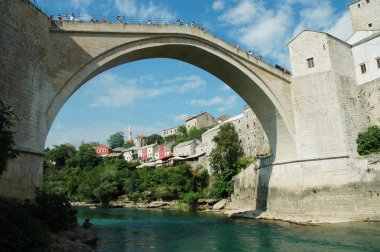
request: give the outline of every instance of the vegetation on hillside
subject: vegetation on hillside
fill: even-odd
[[[209,129],[207,128],[203,128],[199,129],[193,126],[193,128],[192,126],[188,132],[187,133],[186,127],[183,125],[177,129],[177,133],[173,135],[168,136],[164,138],[165,142],[169,142],[174,141],[175,143],[175,145],[177,145],[183,142],[189,141],[195,139],[197,139],[201,141],[202,137],[202,134],[206,132]]]
[[[36,196],[34,202],[28,201],[21,203],[15,200],[0,198],[0,247],[6,251],[44,251],[53,240],[50,236],[51,233],[67,230],[77,225],[76,218],[76,210],[73,209],[67,199],[63,197],[55,195],[51,195],[36,189]]]
[[[209,160],[211,168],[215,174],[215,181],[214,181],[211,193],[213,197],[218,198],[222,198],[227,197],[232,194],[233,190],[233,183],[232,179],[239,171],[240,167],[242,163],[241,159],[243,156],[243,151],[241,146],[239,142],[238,135],[233,124],[227,123],[220,126],[220,130],[214,138],[213,140],[216,144],[216,147],[211,151]]]
[[[14,134],[13,128],[17,122],[17,118],[14,111],[11,107],[6,105],[0,99],[0,141],[1,145],[0,158],[0,177],[5,170],[6,170],[8,161],[17,157],[18,153],[14,149],[15,145],[14,138],[13,134]]]
[[[99,202],[107,204],[111,200],[116,199],[118,196],[126,194],[133,200],[138,200],[144,196],[148,195],[149,200],[170,200],[188,198],[187,194],[191,193],[193,194],[202,195],[208,184],[208,175],[207,171],[192,171],[190,165],[182,165],[175,167],[164,167],[135,169],[140,164],[137,162],[127,162],[122,159],[110,159],[106,158],[101,160],[95,165],[90,159],[90,165],[86,164],[80,166],[79,164],[69,160],[64,162],[68,165],[62,168],[49,161],[45,162],[46,166],[44,170],[44,189],[50,193],[68,197],[71,201]],[[81,157],[78,150],[74,157]]]
[[[380,128],[377,126],[371,126],[364,132],[359,133],[357,139],[356,138],[357,148],[357,152],[361,155],[368,155],[374,153],[380,153]]]

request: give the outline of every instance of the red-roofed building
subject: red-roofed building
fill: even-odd
[[[112,151],[109,147],[103,144],[100,145],[95,147],[95,151],[97,155],[104,157],[109,155]]]

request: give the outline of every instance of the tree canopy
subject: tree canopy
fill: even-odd
[[[82,143],[79,148],[74,158],[68,165],[74,167],[78,167],[82,169],[86,168],[90,168],[94,167],[100,163],[101,159],[99,156],[97,156],[94,149],[98,144],[96,143],[90,142],[92,143]]]
[[[6,105],[0,100],[0,142],[2,146],[0,153],[0,177],[5,169],[6,171],[8,161],[17,157],[18,152],[14,150],[15,143],[14,138],[14,132],[12,128],[14,127],[17,121],[17,118],[12,108]]]
[[[108,140],[107,141],[107,142],[111,149],[118,147],[122,147],[124,143],[124,133],[122,132],[117,132],[113,134],[112,134]]]
[[[69,161],[71,159],[75,157],[77,151],[76,150],[74,146],[70,144],[63,144],[59,145],[54,145],[53,148],[48,150],[45,156],[46,160],[49,162],[54,163],[55,167],[60,168],[64,168]]]
[[[213,140],[216,144],[216,147],[211,151],[209,161],[210,161],[210,165],[214,173],[216,173],[216,181],[214,187],[214,197],[226,197],[230,195],[233,191],[233,184],[232,180],[233,176],[237,174],[239,168],[238,161],[243,155],[243,151],[239,141],[237,131],[236,133],[235,128],[232,123],[227,123],[220,126],[220,130]]]
[[[161,144],[164,142],[164,141],[163,137],[157,134],[153,134],[149,136],[146,139],[146,141],[147,145],[154,144],[154,143]]]

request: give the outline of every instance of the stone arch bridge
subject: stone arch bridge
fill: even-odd
[[[243,184],[244,178],[240,177],[240,186],[235,191],[235,200],[252,201],[252,207],[264,206],[270,208],[274,212],[285,208],[290,212],[311,210],[323,197],[313,201],[309,193],[316,188],[329,187],[341,187],[360,180],[360,170],[352,150],[356,147],[347,147],[349,142],[346,125],[338,118],[338,133],[333,136],[320,132],[319,128],[304,131],[305,119],[312,120],[313,115],[300,107],[300,100],[312,102],[314,93],[299,93],[299,89],[308,83],[300,84],[292,81],[290,76],[268,64],[251,56],[220,39],[199,29],[185,26],[111,23],[71,22],[56,22],[52,25],[45,15],[23,1],[13,1],[7,0],[0,3],[0,36],[2,43],[0,43],[0,77],[1,98],[5,103],[14,107],[20,119],[16,132],[16,147],[21,155],[9,164],[7,172],[0,179],[0,194],[20,198],[32,197],[35,186],[41,186],[43,154],[47,134],[57,114],[70,96],[91,78],[115,66],[133,61],[154,58],[167,58],[180,60],[198,67],[221,79],[241,96],[254,111],[266,132],[273,154],[271,158],[262,163],[260,171],[246,176],[250,182]],[[336,114],[340,119],[344,113],[338,109]],[[331,196],[336,202],[336,195],[326,193],[327,197]],[[244,186],[247,193],[243,194],[240,190]],[[332,94],[338,101],[338,94]],[[348,205],[346,201],[340,199],[342,203]],[[333,208],[325,208],[329,211]]]

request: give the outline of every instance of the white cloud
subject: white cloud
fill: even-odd
[[[133,79],[126,79],[117,75],[106,73],[101,75],[97,78],[91,81],[89,87],[85,90],[85,94],[94,96],[93,102],[89,105],[92,107],[102,106],[109,107],[120,107],[133,104],[141,100],[158,97],[170,93],[176,93],[174,92],[185,93],[194,90],[198,90],[204,88],[206,85],[205,81],[198,76],[194,75],[188,76],[179,76],[162,82],[162,85],[159,85],[160,81],[155,79],[153,76],[149,75]],[[156,83],[156,87],[141,87],[147,83]],[[102,95],[98,95],[100,92]]]
[[[262,1],[246,0],[241,0],[243,1],[239,1],[238,5],[235,7],[228,9],[223,15],[219,17],[219,20],[233,25],[238,25],[250,23],[252,22],[253,18],[263,12],[264,8],[263,9]]]
[[[215,0],[212,5],[212,9],[216,11],[220,11],[220,10],[224,9],[225,5],[225,2],[222,0]]]
[[[302,19],[302,21],[308,29],[312,29],[317,30],[323,29],[326,27],[330,26],[333,21],[336,20],[334,9],[332,6],[330,1],[321,1],[319,2],[315,2],[318,4],[314,4],[307,8],[302,9],[300,12],[300,16]]]
[[[202,99],[195,99],[191,100],[190,104],[192,105],[209,106],[219,105],[223,104],[224,100],[222,97],[217,96],[208,100]]]
[[[179,88],[178,90],[180,93],[184,93],[188,91],[198,89],[204,87],[205,87],[206,84],[204,80],[203,80],[198,76],[188,76],[190,77],[185,77],[182,79],[183,83],[182,84]]]
[[[116,8],[120,13],[120,14],[124,15],[128,17],[151,18],[159,18],[174,19],[175,15],[164,5],[163,4],[157,5],[152,1],[151,0],[148,4],[144,4],[140,2],[138,2],[134,0],[115,0],[115,4]]]
[[[219,96],[216,96],[212,98],[207,100],[205,99],[193,99],[190,103],[191,105],[204,106],[219,106],[218,111],[219,112],[223,112],[235,107],[237,103],[238,99],[239,98],[235,95],[234,95],[227,97],[223,98]]]
[[[186,120],[190,115],[188,114],[182,114],[174,116],[174,121],[180,121],[182,122]]]
[[[331,34],[332,35],[345,41],[346,40],[351,36],[353,32],[352,28],[352,24],[350,14],[347,10],[347,12],[343,13],[335,24],[332,25],[326,32]]]
[[[255,54],[260,54],[264,56],[264,60],[268,57],[275,61],[275,64],[279,64],[289,68],[289,58],[287,44],[291,39],[305,29],[321,31],[326,31],[339,38],[345,40],[351,33],[349,12],[340,13],[333,7],[332,0],[295,0],[273,1],[269,5],[269,1],[257,0],[242,0],[233,2],[231,6],[225,6],[221,14],[218,18],[221,22],[221,26],[230,26],[227,29],[231,30],[229,36],[237,41],[241,45],[242,49],[249,50],[253,50]]]

